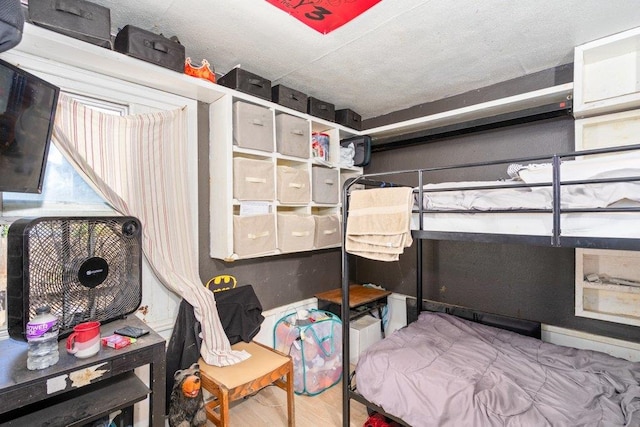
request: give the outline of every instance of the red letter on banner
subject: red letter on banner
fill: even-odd
[[[271,4],[288,13],[310,27],[323,34],[326,34],[340,27],[358,16],[379,2],[381,0],[266,0]]]

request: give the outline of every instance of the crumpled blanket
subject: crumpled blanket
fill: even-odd
[[[360,357],[356,371],[357,389],[365,398],[414,427],[429,426],[603,426],[640,426],[640,363],[631,362],[598,352],[560,346],[441,313],[422,313],[418,320],[368,348]]]

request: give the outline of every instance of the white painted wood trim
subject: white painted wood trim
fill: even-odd
[[[490,117],[499,114],[516,111],[523,108],[530,108],[569,99],[572,95],[573,89],[573,82],[564,84],[512,96],[434,114],[379,127],[364,130],[362,133],[373,136],[389,136],[447,125],[475,119]]]
[[[636,362],[640,362],[640,343],[627,341],[589,333],[543,324],[542,327],[542,340],[554,344],[577,348],[603,352],[611,355],[617,357]]]

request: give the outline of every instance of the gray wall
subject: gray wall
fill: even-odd
[[[538,321],[558,326],[626,339],[640,341],[640,328],[583,318],[574,316],[574,281],[575,253],[574,249],[530,246],[440,241],[423,241],[423,256],[424,298],[469,307],[489,312]],[[509,159],[571,151],[574,144],[574,120],[567,116],[442,140],[400,149],[374,153],[367,173],[503,159]],[[415,295],[415,289],[416,241],[411,249],[404,254],[398,263],[375,262],[353,257],[356,267],[355,279],[360,282],[373,282],[400,293]],[[447,180],[484,179],[492,180],[497,178],[493,169],[487,176],[465,174],[457,172],[435,178]]]

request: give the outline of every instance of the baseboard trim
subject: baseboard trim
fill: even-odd
[[[636,362],[640,362],[640,343],[628,341],[589,333],[545,324],[542,324],[542,340],[550,343],[583,349],[599,351],[609,354],[613,356]]]

